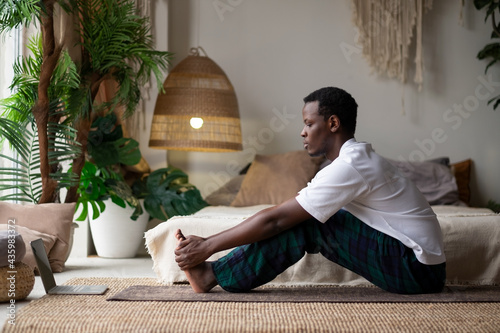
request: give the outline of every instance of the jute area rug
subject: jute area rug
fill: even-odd
[[[47,295],[32,302],[18,311],[15,324],[4,323],[3,332],[171,332],[333,332],[344,331],[423,332],[427,331],[438,332],[444,331],[459,332],[500,332],[500,301],[471,302],[467,301],[417,302],[406,301],[402,302],[286,302],[218,301],[112,301],[106,300],[133,286],[160,286],[155,279],[149,278],[128,279],[120,278],[71,279],[67,284],[109,285],[109,289],[106,294],[97,296]],[[344,291],[351,287],[337,287]],[[371,287],[365,287],[368,292],[373,291]]]

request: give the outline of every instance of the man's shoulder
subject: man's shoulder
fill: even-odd
[[[374,163],[380,158],[373,149],[371,144],[366,142],[360,142],[353,140],[348,140],[343,146],[340,153],[337,159],[339,164],[342,162],[354,165],[358,163],[365,163],[370,161],[374,159]]]

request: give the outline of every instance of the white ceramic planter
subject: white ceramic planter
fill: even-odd
[[[90,229],[96,250],[98,256],[108,258],[130,258],[135,257],[140,245],[144,243],[144,233],[146,230],[149,216],[145,211],[135,222],[129,218],[133,212],[133,208],[129,207],[123,208],[115,204],[110,200],[105,201],[106,208],[96,220],[92,220],[90,215],[89,218]]]

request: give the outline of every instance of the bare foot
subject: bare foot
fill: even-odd
[[[204,262],[189,269],[185,269],[184,272],[191,286],[196,293],[205,293],[209,291],[218,284],[217,283],[210,264],[209,262]],[[178,229],[175,235],[179,242],[186,239],[182,233],[180,229]]]
[[[217,285],[217,283],[210,264],[209,262],[204,262],[194,267],[183,271],[184,272],[193,290],[197,293],[204,293],[208,292]]]
[[[179,228],[176,232],[175,236],[179,241],[184,240],[186,239],[184,235],[183,234]]]

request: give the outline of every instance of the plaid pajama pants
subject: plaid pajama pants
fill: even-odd
[[[424,265],[417,260],[413,251],[405,246],[399,241],[370,227],[346,211],[340,210],[325,223],[312,219],[304,222],[271,238],[255,243],[238,247],[224,257],[212,263],[212,268],[218,284],[228,292],[245,292],[271,281],[279,274],[298,261],[307,253],[320,253],[328,259],[362,276],[375,285],[387,291],[405,294],[428,293],[439,292],[443,289],[446,275],[444,263],[436,265]]]

